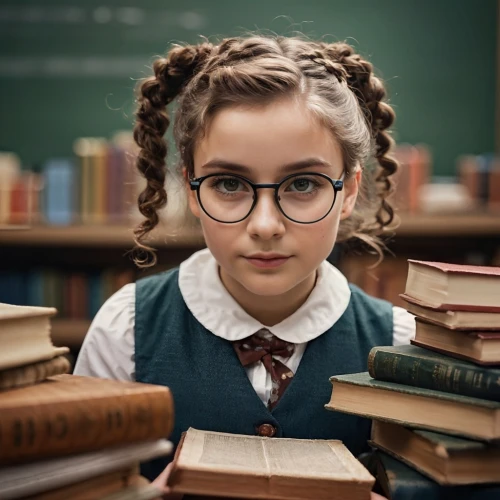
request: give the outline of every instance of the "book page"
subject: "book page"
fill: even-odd
[[[246,472],[254,472],[267,474],[269,470],[263,448],[262,439],[251,436],[237,435],[200,431],[193,429],[189,429],[184,440],[178,462],[179,466],[191,466],[222,470],[230,470]]]
[[[270,477],[275,476],[336,479],[343,480],[373,480],[368,472],[339,440],[314,440],[261,437],[203,431],[190,428],[186,434],[178,460],[178,467],[191,469],[233,472]]]
[[[269,439],[264,443],[265,452],[273,475],[280,475],[302,477],[315,477],[322,476],[339,479],[350,479],[355,478],[366,479],[367,472],[361,465],[350,453],[340,441],[285,439]]]

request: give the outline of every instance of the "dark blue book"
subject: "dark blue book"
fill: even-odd
[[[101,274],[96,272],[89,275],[88,286],[88,293],[89,315],[89,319],[93,319],[104,302],[103,289]]]
[[[26,289],[27,297],[27,305],[34,306],[44,306],[44,287],[43,276],[42,271],[38,270],[33,270],[27,273],[26,283],[27,291]]]
[[[427,478],[415,470],[399,461],[380,451],[375,451],[370,459],[369,470],[377,479],[377,485],[381,494],[385,496],[390,500],[500,500],[500,484],[494,485],[448,486],[441,486],[437,483]]]
[[[0,302],[16,305],[28,305],[27,280],[27,274],[17,271],[0,272]]]

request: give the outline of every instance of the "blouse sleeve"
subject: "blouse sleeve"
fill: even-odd
[[[393,346],[409,344],[411,339],[413,339],[415,335],[415,317],[403,308],[395,306],[393,308]]]
[[[74,369],[74,374],[86,376],[133,381],[135,377],[134,344],[135,308],[135,283],[126,285],[108,299],[98,312],[95,317],[85,338]]]

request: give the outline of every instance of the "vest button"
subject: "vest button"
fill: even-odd
[[[260,425],[257,429],[257,433],[259,436],[268,437],[273,437],[276,433],[276,428],[272,425],[268,423],[265,423]]]

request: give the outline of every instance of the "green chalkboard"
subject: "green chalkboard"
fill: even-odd
[[[17,151],[25,164],[36,164],[51,156],[71,155],[73,140],[79,136],[110,136],[114,131],[131,128],[135,81],[149,72],[148,67],[155,55],[163,52],[171,41],[197,42],[200,36],[234,35],[250,30],[268,30],[289,35],[295,30],[330,40],[347,40],[372,61],[387,83],[398,116],[395,136],[399,141],[428,142],[434,156],[435,173],[453,174],[455,157],[460,154],[492,151],[494,146],[494,115],[495,97],[497,0],[212,0],[174,1],[162,0],[100,0],[72,1],[12,0],[0,3],[0,149]]]

